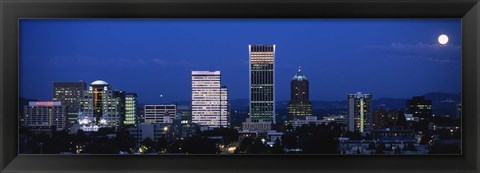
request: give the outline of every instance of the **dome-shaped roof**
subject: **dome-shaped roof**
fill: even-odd
[[[102,80],[97,80],[93,82],[92,81],[91,85],[110,85],[108,83]]]
[[[303,73],[301,70],[301,69],[300,65],[299,68],[297,72],[293,78],[292,79],[292,80],[296,80],[300,81],[304,80],[308,80],[308,79]]]

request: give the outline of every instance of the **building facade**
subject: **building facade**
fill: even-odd
[[[88,90],[84,91],[84,95],[80,100],[80,111],[78,119],[80,125],[82,130],[87,131],[96,131],[100,128],[105,127],[111,128],[115,128],[121,125],[121,118],[119,108],[120,102],[119,98],[115,97],[115,93],[107,82],[100,80],[98,80],[91,83]]]
[[[137,109],[138,103],[137,98],[137,94],[133,93],[126,93],[125,96],[125,114],[123,122],[124,125],[136,125],[138,122],[138,114]]]
[[[275,45],[249,45],[249,72],[250,94],[249,112],[252,122],[269,121],[275,123],[275,84]]]
[[[66,128],[67,112],[67,106],[63,105],[60,101],[53,102],[51,101],[46,102],[44,101],[39,101],[37,102],[29,102],[29,105],[24,107],[24,120],[22,126],[27,127],[33,129],[48,129],[54,127],[58,130],[62,130]]]
[[[349,122],[349,130],[352,131],[358,131],[361,133],[363,133],[367,131],[371,131],[373,127],[373,111],[372,98],[372,94],[364,94],[360,92],[359,92],[355,94],[349,94],[348,97]]]
[[[191,123],[192,121],[192,113],[191,106],[187,105],[180,105],[178,106],[177,107],[177,118],[181,120],[183,124],[184,123]]]
[[[305,120],[306,117],[312,115],[312,105],[309,99],[309,82],[307,77],[302,72],[300,66],[298,70],[298,71],[292,79],[291,82],[291,99],[288,106],[288,110],[289,120]]]
[[[52,94],[52,100],[55,101],[60,101],[62,105],[66,106],[67,118],[67,125],[66,123],[67,128],[69,128],[73,125],[78,123],[77,121],[79,109],[79,100],[83,95],[84,90],[86,90],[86,84],[83,80],[79,82],[55,82],[53,83]]]
[[[145,105],[144,108],[144,119],[145,123],[172,123],[175,118],[176,118],[177,114],[177,109],[176,105],[170,104],[172,105]]]
[[[394,129],[404,129],[406,126],[406,119],[403,111],[391,110],[385,110],[384,108],[380,108],[374,112],[373,119],[373,128],[376,129],[383,129],[387,128]]]
[[[228,91],[226,87],[221,85],[221,71],[192,71],[192,108],[191,106],[192,114],[192,122],[204,127],[213,128],[224,127],[228,127],[228,114],[229,116],[228,107]]]
[[[129,128],[130,135],[136,140],[137,144],[139,144],[147,138],[149,138],[156,142],[161,138],[164,138],[169,141],[177,140],[181,140],[192,137],[198,133],[199,129],[197,124],[187,123],[188,124],[183,124],[176,120],[174,123],[145,123],[139,124],[135,127]]]
[[[325,119],[320,120],[315,116],[307,116],[303,119],[296,119],[291,122],[292,127],[295,128],[300,127],[304,125],[308,125],[312,124],[319,125],[323,124],[327,124],[332,121],[323,120]]]
[[[424,97],[420,96],[416,96],[411,99],[406,101],[406,106],[407,110],[406,113],[411,114],[413,114],[414,117],[418,117],[421,122],[424,121],[430,121],[433,114],[432,113],[432,101],[430,100],[426,100]]]

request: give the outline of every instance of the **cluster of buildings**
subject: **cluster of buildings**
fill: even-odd
[[[31,102],[25,106],[21,122],[23,126],[35,129],[50,129],[54,127],[58,130],[69,130],[72,134],[79,130],[88,131],[97,131],[101,128],[128,128],[131,134],[138,142],[148,137],[156,141],[160,137],[173,138],[185,138],[195,134],[197,130],[208,130],[223,127],[230,127],[230,116],[227,87],[221,83],[221,71],[191,71],[191,105],[186,106],[170,104],[149,105],[139,106],[137,94],[113,89],[107,82],[100,80],[95,81],[87,85],[84,81],[76,82],[54,82],[52,90],[52,101],[41,101]],[[348,115],[341,115],[329,116],[318,119],[312,112],[312,104],[309,98],[309,80],[299,67],[297,72],[291,80],[291,97],[288,107],[288,117],[287,124],[297,127],[307,124],[323,124],[333,122],[344,125],[348,131],[357,131],[363,134],[368,133],[388,134],[393,131],[381,131],[399,124],[398,121],[415,122],[429,121],[432,116],[432,102],[421,97],[415,97],[407,102],[407,112],[380,110],[374,112],[372,102],[373,94],[359,93],[348,94]],[[257,137],[264,138],[271,143],[277,139],[281,139],[283,133],[273,129],[276,123],[275,92],[275,45],[249,45],[249,110],[248,117],[239,130],[239,140],[248,137]],[[412,133],[402,132],[406,134]]]

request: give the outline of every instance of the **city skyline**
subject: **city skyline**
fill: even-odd
[[[248,99],[248,56],[247,45],[254,43],[276,44],[278,48],[276,55],[276,101],[285,101],[289,99],[290,80],[299,65],[309,75],[311,100],[345,100],[345,94],[361,91],[365,93],[374,93],[376,98],[388,97],[405,98],[432,92],[460,93],[460,20],[451,19],[447,20],[369,20],[243,20],[239,22],[233,22],[226,20],[121,20],[100,22],[93,20],[59,20],[21,21],[20,93],[22,97],[44,100],[50,100],[51,86],[53,82],[70,82],[104,80],[112,84],[112,88],[137,93],[139,102],[145,104],[190,100],[189,84],[190,72],[196,70],[222,70],[222,83],[229,86],[229,99]],[[157,42],[159,38],[172,39],[158,31],[154,32],[152,28],[163,29],[176,36],[188,33],[179,40],[191,40],[192,44],[179,41],[165,43]],[[250,36],[254,31],[244,31],[233,37],[230,43],[228,38],[220,39],[225,35],[243,28],[257,26],[263,29],[276,28],[271,34],[261,30]],[[170,54],[173,59],[154,58],[154,53],[172,49],[172,46],[191,51],[175,52],[180,55]],[[327,25],[318,35],[317,39],[308,39],[299,30],[313,31]],[[450,41],[446,46],[440,46],[435,39],[442,33],[449,35]],[[92,36],[101,37],[97,40],[102,43],[111,42],[112,46],[107,46],[102,49],[95,48]],[[135,38],[124,36],[135,31],[150,31]],[[175,30],[187,26],[198,26],[198,34],[187,29]],[[347,49],[354,53],[362,53],[353,58],[340,49]],[[209,58],[200,49],[209,52],[215,49],[216,54]],[[379,27],[390,31],[376,34],[369,30],[378,30]],[[146,86],[137,84],[148,79],[153,85]],[[214,31],[219,35],[209,39],[203,38]],[[331,30],[347,27],[347,25],[356,29],[335,31]],[[71,42],[64,42],[65,34],[71,34]],[[368,76],[374,74],[379,76],[357,79],[356,75]],[[41,40],[50,40],[45,45],[37,46]],[[172,71],[173,76],[168,73],[160,73],[165,70]],[[350,85],[362,81],[365,85]],[[95,53],[104,58],[87,55]],[[164,85],[163,81],[170,81],[171,85]],[[150,45],[154,41],[162,46]],[[348,71],[356,71],[355,75],[350,75]],[[89,71],[77,71],[88,67]],[[84,51],[85,55],[74,55]],[[336,38],[342,33],[346,36]],[[293,57],[292,51],[299,55]],[[129,78],[126,83],[122,78]],[[106,70],[105,65],[112,68]],[[248,38],[240,39],[241,35]],[[296,27],[286,27],[292,24]],[[57,32],[62,28],[67,30]],[[146,51],[152,57],[147,57]],[[160,99],[162,93],[165,98]],[[125,47],[131,48],[128,52]],[[126,26],[133,23],[137,25]],[[316,43],[311,45],[305,43]]]

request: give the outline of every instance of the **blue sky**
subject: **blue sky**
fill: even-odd
[[[460,93],[461,83],[461,19],[308,19],[298,20],[274,19],[122,19],[21,19],[20,24],[20,93],[22,97],[51,100],[51,87],[53,81],[76,81],[83,80],[90,83],[98,79],[105,80],[115,89],[138,93],[141,103],[160,103],[160,94],[164,95],[163,101],[187,101],[191,99],[191,70],[220,70],[222,74],[222,83],[228,87],[230,99],[248,98],[248,44],[276,44],[276,100],[289,100],[290,81],[300,65],[310,81],[310,100],[345,100],[348,93],[360,92],[373,93],[375,98],[406,98],[431,92]],[[442,34],[448,35],[449,41],[447,45],[440,45],[436,39]]]

